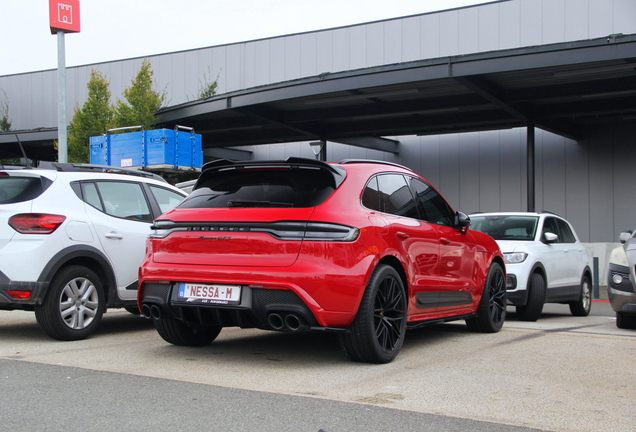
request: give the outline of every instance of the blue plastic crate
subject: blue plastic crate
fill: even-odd
[[[160,171],[193,170],[199,170],[203,163],[201,134],[197,134],[189,127],[187,131],[181,130],[187,128],[179,127],[173,130],[169,129],[146,130],[116,134],[109,134],[90,138],[90,163],[97,164]]]

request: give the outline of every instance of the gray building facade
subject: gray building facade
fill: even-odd
[[[503,0],[470,7],[305,33],[149,56],[159,89],[166,88],[171,106],[195,99],[203,73],[218,76],[219,94],[319,75],[412,61],[592,39],[611,35],[636,33],[636,0]],[[584,141],[575,141],[537,129],[535,146],[536,174],[536,209],[556,212],[571,221],[582,241],[592,243],[615,243],[620,231],[636,228],[636,202],[630,196],[636,184],[636,115],[631,123],[599,127]],[[520,211],[526,209],[526,132],[524,128],[429,136],[402,136],[388,137],[399,141],[400,153],[396,154],[328,142],[326,159],[333,161],[349,158],[365,158],[392,161],[408,166],[426,178],[439,189],[453,207],[468,213],[480,211]],[[57,126],[56,70],[0,76],[0,87],[7,93],[13,129],[23,130]],[[92,69],[102,72],[110,82],[110,89],[116,99],[128,85],[144,59],[137,58],[67,68],[68,118],[72,118],[74,106],[83,104],[87,97],[87,83]],[[245,147],[253,159],[276,159],[292,156],[315,157],[306,141]],[[206,149],[207,155],[216,156],[215,149]]]

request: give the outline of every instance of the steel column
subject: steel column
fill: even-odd
[[[527,124],[527,144],[526,142],[527,149],[527,212],[535,212],[535,128],[534,124]]]

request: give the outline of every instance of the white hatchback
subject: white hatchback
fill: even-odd
[[[144,257],[146,240],[151,231],[151,224],[154,219],[178,204],[186,194],[156,175],[135,170],[68,164],[51,164],[51,169],[0,169],[0,310],[33,310],[40,326],[51,337],[61,340],[76,340],[85,338],[95,331],[106,308],[125,308],[132,312],[136,311],[138,269]]]
[[[499,212],[495,213],[481,213],[471,215],[471,229],[486,233],[496,240],[504,256],[507,274],[507,302],[516,306],[517,318],[528,321],[536,321],[541,315],[544,303],[562,303],[569,304],[571,313],[576,316],[587,316],[591,308],[591,286],[592,274],[588,253],[579,241],[573,228],[566,220],[554,214],[545,212],[534,213],[524,212]]]

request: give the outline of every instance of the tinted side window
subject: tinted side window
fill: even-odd
[[[96,184],[104,204],[104,211],[109,215],[121,218],[133,220],[146,221],[150,222],[152,219],[147,201],[140,185],[136,183],[122,182],[96,182]]]
[[[150,188],[158,203],[160,208],[161,212],[164,213],[170,210],[180,203],[184,198],[183,196],[171,190],[166,189],[156,186],[150,185]]]
[[[362,202],[363,206],[371,210],[379,211],[379,194],[377,181],[377,177],[375,176],[370,179],[365,188],[362,195]]]
[[[419,179],[411,177],[410,183],[416,195],[417,205],[422,219],[428,222],[441,225],[452,226],[454,218],[454,213],[443,198],[429,185]]]
[[[29,177],[3,176],[0,179],[0,204],[8,204],[28,201],[36,198],[50,185],[50,181],[45,182],[44,180],[38,177]]]
[[[565,221],[560,219],[556,219],[557,224],[559,228],[559,242],[566,243],[575,243],[576,241],[575,237],[572,231],[569,226]]]
[[[84,201],[101,211],[104,211],[97,189],[94,183],[83,183]]]
[[[551,217],[549,217],[545,219],[542,231],[542,240],[544,237],[545,233],[553,233],[557,235],[559,234],[557,226],[556,219]],[[560,243],[562,242],[562,238],[560,236],[556,241],[556,243]]]
[[[387,213],[414,218],[418,217],[417,210],[413,196],[403,175],[397,174],[387,174],[377,176],[380,198],[380,211]]]

